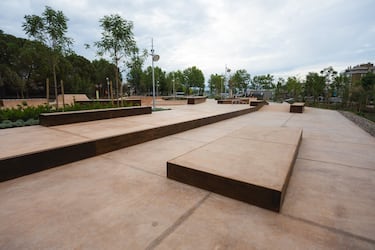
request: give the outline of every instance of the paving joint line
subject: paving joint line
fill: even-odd
[[[294,117],[295,114],[291,114],[289,118],[280,126],[282,127],[286,127],[286,124],[290,121],[292,117]]]
[[[343,235],[347,237],[349,237],[367,242],[372,244],[375,245],[375,240],[369,238],[354,234],[353,233],[342,230],[332,227],[324,225],[321,224],[310,220],[298,217],[288,214],[284,214],[282,213],[281,215],[290,219],[298,221],[303,222],[310,225],[320,227],[318,228],[322,228],[334,233]]]
[[[208,194],[207,194],[199,201],[182,215],[169,227],[155,239],[146,247],[147,250],[152,249],[154,249],[163,242],[163,240],[173,233],[176,229],[190,217],[203,203],[207,200],[211,193],[210,191]]]
[[[366,170],[375,171],[375,169],[363,167],[348,165],[340,163],[334,162],[325,161],[319,160],[310,159],[306,158],[298,157],[296,158],[300,160],[311,161],[318,162],[322,163],[338,165],[350,168]]]

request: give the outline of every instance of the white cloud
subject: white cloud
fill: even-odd
[[[288,0],[284,1],[274,0],[240,0],[236,1],[220,0],[213,1],[209,0],[178,1],[172,0],[144,0],[140,1],[120,0],[95,1],[91,0],[74,1],[68,0],[31,0],[27,1],[1,0],[0,9],[5,10],[0,18],[1,28],[7,33],[25,37],[21,27],[24,14],[41,14],[46,4],[57,10],[62,10],[69,19],[69,34],[75,41],[75,51],[94,60],[95,50],[84,50],[84,44],[100,40],[99,19],[105,15],[117,13],[134,22],[134,33],[139,47],[150,49],[151,38],[154,37],[155,49],[161,58],[157,65],[168,71],[187,68],[195,65],[203,70],[206,76],[215,73],[223,73],[226,64],[234,70],[245,69],[253,75],[271,73],[282,75],[318,70],[331,65],[341,70],[348,66],[370,61],[374,62],[375,54],[375,18],[372,12],[374,5],[372,0],[345,1],[341,0],[324,0],[306,1]]]

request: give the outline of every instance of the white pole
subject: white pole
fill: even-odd
[[[152,46],[151,51],[152,67],[152,76],[153,92],[153,99],[152,106],[153,104],[153,109],[155,109],[155,82],[154,67],[154,56],[153,41],[153,37],[152,39]]]

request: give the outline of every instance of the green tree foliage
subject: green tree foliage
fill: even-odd
[[[291,77],[288,77],[287,81],[286,82],[286,88],[288,92],[291,96],[292,97],[296,100],[302,99],[300,95],[301,95],[302,91],[302,84],[300,80],[296,77],[295,76]]]
[[[375,74],[371,72],[369,72],[364,76],[363,76],[359,82],[353,84],[355,85],[352,88],[352,92],[351,101],[357,103],[357,111],[360,112],[365,109],[366,105],[368,105],[370,102],[375,100]]]
[[[190,93],[190,88],[198,88],[199,90],[199,94],[203,93],[204,87],[204,80],[205,82],[204,76],[202,71],[195,66],[187,68],[183,71],[184,79],[184,84],[189,95]]]
[[[306,75],[305,88],[305,96],[312,96],[315,104],[316,100],[317,101],[319,96],[323,96],[325,87],[325,77],[322,76],[315,72],[309,72],[307,76]]]
[[[166,72],[164,71],[159,67],[154,67],[155,81],[155,85],[156,95],[162,95],[167,94]],[[143,73],[141,78],[142,86],[144,86],[144,93],[147,93],[147,95],[152,95],[152,67],[150,66],[146,68],[146,69]]]
[[[342,73],[334,77],[333,82],[331,87],[333,94],[333,96],[338,97],[342,97],[342,101],[346,104],[349,100],[349,90],[350,92],[349,85],[349,79],[346,75]]]
[[[69,50],[69,47],[72,43],[72,39],[66,36],[67,31],[68,27],[67,24],[68,18],[64,15],[62,11],[55,11],[50,6],[46,6],[44,11],[41,16],[33,15],[25,15],[25,21],[22,26],[26,34],[40,42],[41,42],[50,48],[50,57],[52,69],[55,88],[55,96],[57,96],[57,85],[56,68],[58,64],[58,60],[60,56],[60,54]],[[58,100],[56,97],[56,102],[58,106]]]
[[[334,70],[332,66],[330,66],[320,71],[321,76],[323,76],[325,81],[325,86],[324,93],[325,99],[328,103],[329,97],[334,96],[335,96],[334,80],[336,77],[338,73]]]
[[[100,41],[94,43],[98,50],[98,54],[101,55],[108,53],[112,60],[115,66],[114,70],[115,74],[115,84],[117,91],[117,95],[119,92],[119,64],[121,60],[125,60],[127,56],[131,56],[135,49],[136,43],[134,39],[133,31],[133,24],[132,22],[122,18],[119,14],[112,14],[114,15],[105,16],[99,21],[102,29],[102,37]],[[119,102],[116,103],[119,105]]]
[[[210,78],[208,81],[210,92],[212,94],[219,96],[220,93],[224,91],[224,77],[221,75],[215,74],[211,74]]]
[[[251,83],[251,88],[258,90],[265,89],[271,89],[275,88],[274,82],[273,84],[274,79],[273,75],[268,74],[266,75],[254,76]]]
[[[280,77],[279,79],[278,77],[277,83],[275,87],[275,100],[277,101],[281,101],[287,97],[287,94],[288,92],[286,88],[285,79]]]
[[[115,75],[114,69],[115,65],[102,58],[102,59],[92,61],[93,70],[94,70],[93,74],[93,78],[94,84],[99,86],[99,88],[101,95],[99,95],[103,98],[108,98],[108,96],[110,89],[108,92],[109,86],[109,82],[114,80],[116,76]]]
[[[241,70],[238,70],[231,76],[230,81],[235,89],[245,92],[246,92],[247,89],[251,81],[251,77],[249,73],[244,69],[239,69]]]
[[[148,55],[147,50],[144,50],[141,54],[138,48],[134,48],[134,49],[131,55],[130,60],[127,64],[127,66],[130,70],[127,76],[130,86],[134,91],[137,94],[145,93],[145,92],[147,88],[144,82],[141,81],[143,72],[142,68],[146,60]]]
[[[51,73],[50,69],[48,65],[49,61],[48,60],[49,52],[46,46],[39,42],[26,40],[27,39],[17,38],[11,35],[1,33],[0,36],[0,86],[0,97],[27,97],[30,95],[40,95],[40,91],[44,91],[44,85],[46,77]]]

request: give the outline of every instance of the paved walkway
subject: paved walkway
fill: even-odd
[[[95,157],[5,182],[0,183],[0,249],[200,249],[375,249],[375,139],[335,111],[307,108],[303,114],[290,114],[288,105],[272,104],[256,112]],[[236,130],[249,125],[299,127],[303,128],[303,139],[281,212],[276,213],[167,179],[166,174],[166,161],[197,148]],[[65,143],[111,134],[118,130],[124,131],[129,128],[133,118],[107,120],[99,126],[95,123],[54,127],[53,131],[39,127],[21,128],[1,131],[1,156],[32,149],[45,147],[44,143],[52,140]],[[163,124],[172,117],[176,119],[188,119],[188,115],[202,115],[222,109],[239,108],[243,105],[212,105],[208,103],[190,106],[184,105],[170,111],[157,112],[144,119],[144,126]],[[32,145],[23,145],[26,138]]]

